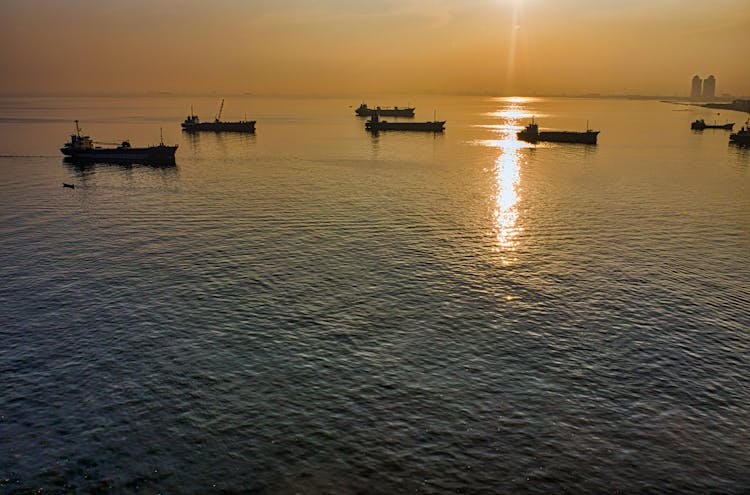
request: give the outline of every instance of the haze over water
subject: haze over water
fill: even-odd
[[[418,96],[367,98],[370,104],[415,104],[418,120],[447,119],[444,134],[366,133],[352,110],[358,100],[249,97],[228,97],[224,117],[258,119],[257,134],[181,134],[178,125],[192,106],[207,121],[218,108],[218,98],[0,98],[0,356],[0,491],[62,493],[600,493],[604,492],[743,493],[750,489],[748,342],[750,291],[750,151],[728,145],[727,131],[690,131],[694,119],[743,121],[745,115],[648,101]],[[73,130],[73,118],[96,140],[156,144],[162,128],[165,142],[179,144],[174,167],[65,164],[58,149]],[[602,130],[597,146],[521,143],[514,136],[533,116],[542,128]]]
[[[750,41],[750,10],[746,0],[681,1],[667,0],[631,0],[624,2],[589,0],[390,0],[359,2],[336,0],[233,1],[135,0],[124,2],[93,0],[4,0],[0,5],[0,94],[41,95],[137,94],[167,92],[179,94],[295,94],[356,97],[381,92],[488,94],[494,95],[567,94],[615,94],[688,95],[692,75],[717,77],[716,95],[750,96],[750,64],[744,63]]]

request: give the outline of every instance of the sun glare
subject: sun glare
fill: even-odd
[[[507,59],[508,61],[506,73],[506,92],[513,93],[515,89],[515,75],[517,48],[519,32],[521,28],[520,23],[522,0],[514,0],[513,5],[512,22],[510,28],[510,35],[508,56]]]

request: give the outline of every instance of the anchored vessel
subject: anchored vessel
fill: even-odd
[[[213,122],[201,122],[198,116],[194,114],[191,107],[191,114],[185,119],[181,125],[183,130],[189,132],[207,131],[218,132],[247,132],[251,133],[255,131],[255,127],[256,121],[246,121],[248,120],[229,122],[222,122],[220,119],[224,104],[224,100],[222,99],[219,111]]]
[[[533,121],[523,129],[517,133],[517,137],[522,140],[533,143],[541,141],[554,142],[570,143],[593,144],[597,144],[597,137],[600,131],[595,131],[588,128],[585,132],[567,131],[539,131],[538,125]]]
[[[366,130],[375,132],[388,130],[415,131],[442,132],[446,121],[409,122],[392,122],[379,120],[378,113],[372,111],[370,120],[366,121],[365,126]]]
[[[163,141],[157,146],[134,148],[127,140],[114,147],[105,147],[99,146],[88,136],[82,135],[78,120],[75,120],[76,133],[71,135],[71,140],[60,149],[62,153],[71,159],[85,161],[100,161],[134,163],[174,163],[175,152],[178,146],[170,146],[164,145]]]
[[[730,134],[730,143],[742,145],[746,145],[750,146],[750,120],[746,125],[741,128],[738,132]]]
[[[695,130],[712,129],[721,129],[732,130],[735,123],[717,124],[706,124],[704,119],[699,119],[691,123],[691,129]]]
[[[381,116],[410,117],[414,117],[415,107],[409,107],[404,108],[394,107],[381,108],[381,107],[370,108],[363,102],[355,111],[356,114],[363,117],[370,116],[372,112],[376,112]]]

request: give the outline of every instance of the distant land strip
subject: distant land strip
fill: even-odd
[[[738,100],[740,99],[732,101],[731,103],[709,103],[701,105],[701,106],[709,108],[718,109],[732,110],[746,112],[750,113],[750,100]]]

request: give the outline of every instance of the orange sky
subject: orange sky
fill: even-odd
[[[750,95],[750,64],[746,53],[750,43],[750,2],[744,0],[467,0],[41,0],[0,0],[0,93],[139,93],[144,92],[357,95],[375,92],[455,92],[503,94],[597,93],[687,95],[692,75],[716,75],[718,94]]]

